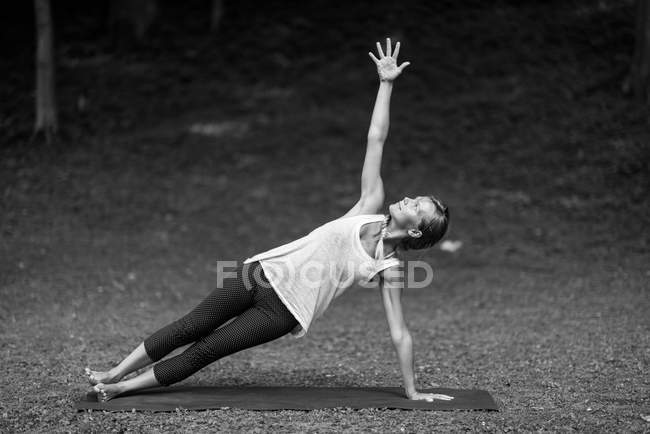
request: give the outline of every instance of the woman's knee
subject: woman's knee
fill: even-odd
[[[216,345],[212,342],[208,342],[204,339],[201,339],[181,354],[181,358],[185,358],[185,363],[195,369],[199,369],[223,357],[220,351],[220,346]]]

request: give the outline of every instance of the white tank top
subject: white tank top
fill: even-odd
[[[297,337],[305,336],[313,320],[321,316],[334,298],[340,296],[346,289],[354,284],[368,282],[379,272],[391,266],[399,264],[399,260],[391,255],[385,259],[383,253],[383,240],[378,243],[374,258],[368,255],[360,241],[360,229],[365,223],[385,222],[385,216],[380,214],[343,217],[320,226],[304,237],[246,259],[244,263],[259,261],[267,278],[281,300],[300,324],[290,332]]]

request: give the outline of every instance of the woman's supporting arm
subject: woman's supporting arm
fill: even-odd
[[[384,190],[380,172],[384,144],[388,135],[389,127],[390,103],[393,85],[393,81],[399,76],[404,68],[410,64],[406,61],[398,67],[396,62],[400,46],[398,41],[393,54],[390,38],[387,38],[387,54],[383,52],[381,45],[377,42],[378,59],[373,53],[368,53],[376,65],[380,82],[368,132],[366,151],[361,179],[361,195],[359,201],[345,216],[367,213],[375,213],[382,207],[384,199]]]
[[[382,272],[381,287],[382,297],[390,332],[392,342],[396,351],[402,375],[405,394],[409,399],[416,400],[424,400],[431,401],[435,399],[444,400],[450,400],[454,397],[439,394],[421,393],[417,391],[416,386],[413,351],[413,340],[405,322],[402,308],[401,297],[403,290],[403,285],[402,272],[396,267],[392,267]]]

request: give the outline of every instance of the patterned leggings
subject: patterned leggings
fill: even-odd
[[[188,314],[154,333],[144,341],[145,350],[152,361],[158,361],[178,347],[194,342],[189,348],[177,356],[161,361],[154,365],[154,374],[160,385],[168,385],[183,380],[207,365],[223,357],[254,346],[277,339],[291,331],[298,323],[278,297],[266,278],[258,261],[237,269],[236,277],[224,279],[223,287],[216,289]],[[227,324],[222,325],[232,318],[236,318]]]

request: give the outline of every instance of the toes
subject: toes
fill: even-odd
[[[93,371],[87,370],[86,373],[87,378],[91,385],[96,385],[98,382],[98,380],[97,380],[92,372]]]
[[[105,402],[108,400],[108,395],[106,391],[103,387],[104,386],[101,382],[93,387],[93,389],[97,394],[98,401]]]

